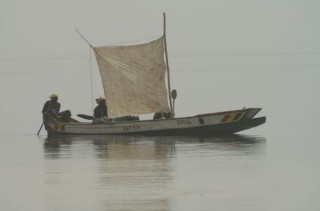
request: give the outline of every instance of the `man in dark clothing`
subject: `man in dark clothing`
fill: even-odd
[[[61,112],[60,111],[61,104],[58,101],[58,94],[56,93],[52,93],[50,96],[50,100],[45,103],[43,108],[42,110],[44,121],[48,115],[49,116],[56,118],[61,117],[61,121],[67,122],[70,120],[71,114],[70,110],[68,110]]]
[[[154,114],[153,118],[154,120],[161,119],[168,119],[172,117],[171,112],[158,112]]]
[[[92,124],[103,124],[108,122],[108,118],[106,102],[104,98],[100,97],[96,99],[96,103],[99,104],[95,107],[94,111],[93,120]]]

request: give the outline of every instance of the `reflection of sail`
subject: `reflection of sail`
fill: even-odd
[[[219,172],[231,170],[225,168],[226,163],[225,154],[234,158],[238,156],[249,158],[265,155],[266,138],[250,136],[234,135],[229,136],[210,138],[174,137],[149,137],[123,136],[75,136],[53,137],[45,140],[44,147],[46,181],[50,201],[46,202],[47,205],[69,203],[65,198],[68,197],[68,189],[72,190],[73,198],[77,199],[86,198],[86,202],[79,200],[77,206],[88,205],[83,203],[91,203],[91,208],[99,210],[171,210],[172,190],[177,178],[177,156],[180,162],[187,166],[189,161],[200,160],[207,156],[215,157],[214,161],[206,164],[221,168],[216,171],[206,170],[219,179]],[[193,175],[202,174],[204,169],[199,165],[198,169],[193,169]],[[58,189],[60,194],[56,194]]]
[[[133,210],[153,210],[156,206],[157,210],[169,210],[169,199],[162,194],[167,191],[171,179],[172,166],[169,158],[174,150],[174,142],[158,144],[154,138],[128,137],[98,137],[93,137],[92,139],[99,158],[106,158],[99,161],[99,172],[98,183],[109,190],[102,189],[99,195],[107,200],[101,201],[101,206],[113,210],[125,210],[129,208]]]
[[[163,141],[151,138],[132,137],[94,136],[90,137],[76,136],[70,136],[68,137],[53,137],[45,140],[44,146],[45,157],[50,165],[46,165],[46,183],[53,192],[49,194],[50,201],[47,202],[48,206],[64,202],[64,195],[56,195],[54,189],[58,189],[62,192],[67,191],[64,189],[74,183],[76,187],[81,187],[85,184],[94,190],[95,199],[93,203],[98,210],[103,210],[107,208],[110,210],[125,210],[129,208],[133,210],[151,210],[156,207],[159,210],[169,210],[169,198],[162,194],[167,190],[172,177],[171,173],[172,169],[169,158],[174,152],[174,142]],[[83,197],[81,191],[75,191],[72,196],[78,198]]]
[[[174,141],[172,142],[157,141],[157,139],[163,140],[164,139],[153,137],[144,137],[116,136],[112,137],[106,136],[97,136],[92,138],[93,142],[98,152],[100,151],[106,153],[108,158],[110,159],[127,160],[125,159],[138,160],[145,160],[160,159],[164,159],[171,154],[174,153]],[[99,154],[99,156],[107,157],[105,155]],[[100,149],[104,149],[106,148],[109,150],[102,150]]]

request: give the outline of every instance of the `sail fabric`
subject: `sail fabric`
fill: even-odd
[[[164,60],[164,52],[163,37],[160,38],[145,44],[126,46],[119,46],[113,47],[109,46],[97,47],[93,47],[103,83],[103,84],[108,110],[108,116],[112,118],[122,116],[144,114],[158,112],[169,112],[167,92],[165,81],[165,76],[166,66]]]

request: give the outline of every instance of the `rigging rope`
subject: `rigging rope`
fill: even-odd
[[[92,110],[92,114],[93,112],[93,81],[92,66],[92,59],[91,46],[89,46],[89,56],[90,70],[91,86],[91,98]]]

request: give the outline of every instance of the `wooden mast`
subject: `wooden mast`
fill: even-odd
[[[169,100],[170,104],[168,105],[170,105],[171,117],[174,117],[173,105],[172,100],[171,92],[170,79],[170,75],[168,59],[167,47],[166,38],[166,18],[165,13],[163,13],[164,23],[164,36],[163,34],[164,38],[164,44],[166,60],[167,72],[168,92],[169,90]]]

